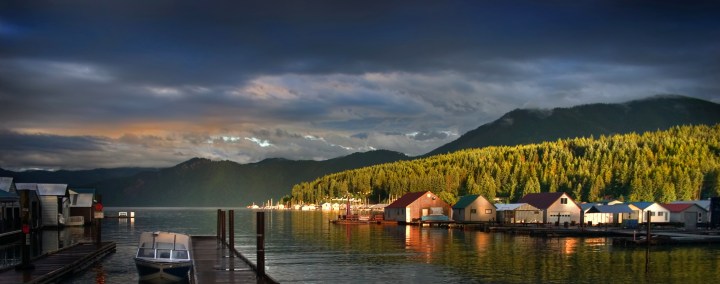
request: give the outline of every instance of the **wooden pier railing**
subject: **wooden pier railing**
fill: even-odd
[[[264,212],[257,212],[258,236],[258,244],[257,265],[250,261],[234,248],[234,211],[230,209],[226,218],[226,211],[218,210],[217,236],[191,236],[192,247],[193,269],[189,282],[196,283],[279,283],[265,273],[264,256]]]

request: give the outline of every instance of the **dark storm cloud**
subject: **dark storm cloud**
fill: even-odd
[[[89,61],[108,66],[124,80],[172,84],[184,83],[215,84],[262,74],[295,73],[359,73],[391,70],[422,71],[444,69],[482,72],[483,62],[489,59],[530,59],[559,57],[598,61],[612,61],[637,64],[703,64],[695,54],[718,49],[717,4],[712,2],[652,2],[630,3],[617,1],[575,2],[504,1],[488,3],[466,2],[424,2],[278,1],[230,1],[208,4],[191,1],[116,2],[76,1],[71,4],[23,3],[6,5],[2,17],[20,32],[4,36],[3,54],[22,57],[63,58],[75,61]]]
[[[97,137],[84,136],[82,137],[70,137],[54,135],[40,134],[22,134],[7,130],[0,130],[0,149],[3,149],[3,152],[26,151],[44,151],[47,149],[52,149],[60,151],[96,151],[100,150],[108,143],[104,139]]]
[[[2,143],[32,165],[61,166],[72,159],[100,165],[131,164],[148,156],[169,164],[194,156],[249,162],[268,157],[323,159],[368,149],[385,148],[419,156],[515,108],[547,108],[599,102],[620,102],[661,93],[676,93],[720,102],[720,4],[716,1],[246,1],[167,1],[2,1],[0,7],[0,126],[11,139]],[[5,151],[0,164],[22,165],[22,158],[9,158]],[[124,162],[110,154],[129,149],[139,156],[122,155]],[[57,140],[62,147],[54,150],[48,142]]]

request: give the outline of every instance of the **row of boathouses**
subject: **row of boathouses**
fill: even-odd
[[[461,197],[452,207],[430,191],[408,193],[385,207],[383,220],[409,223],[425,221],[483,222],[491,222],[508,224],[525,223],[533,223],[575,225],[620,225],[632,227],[642,223],[662,223],[673,224],[691,229],[701,225],[718,224],[720,213],[716,213],[716,218],[712,218],[712,211],[720,211],[720,197],[711,200],[679,201],[663,204],[652,202],[632,202],[626,203],[615,200],[593,203],[577,203],[568,194],[561,192],[527,194],[516,203],[504,204],[494,204],[481,195],[470,195]],[[715,207],[710,208],[714,201]]]
[[[68,225],[86,225],[93,221],[94,207],[97,202],[96,190],[91,188],[69,188],[67,184],[41,183],[15,183],[12,177],[0,177],[0,235],[15,232],[21,230],[21,217],[20,194],[27,194],[30,225],[30,229],[38,229],[46,227],[60,227]]]

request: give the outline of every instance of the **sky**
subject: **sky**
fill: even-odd
[[[462,134],[494,120],[513,109],[566,107],[591,103],[617,103],[656,95],[675,94],[720,102],[720,4],[716,1],[207,1],[8,1],[0,2],[0,167],[7,169],[82,169],[128,167],[169,167],[195,157],[251,163],[270,158],[321,160],[378,149],[394,150],[412,156],[421,155],[458,138]]]

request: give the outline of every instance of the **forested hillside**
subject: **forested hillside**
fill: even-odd
[[[529,109],[517,109],[507,113],[495,121],[481,126],[464,134],[456,140],[446,144],[424,155],[426,157],[454,152],[459,150],[492,146],[508,146],[547,142],[559,139],[621,134],[636,132],[641,133],[648,131],[666,130],[674,126],[685,125],[712,125],[720,123],[720,104],[694,98],[681,96],[657,96],[618,104],[594,104],[582,105],[569,108],[561,108],[537,110]]]
[[[520,146],[505,146],[466,150],[410,161],[404,161],[374,166],[327,175],[316,180],[295,185],[292,190],[292,197],[295,202],[320,202],[330,198],[350,195],[360,198],[383,202],[390,196],[399,196],[408,192],[431,190],[452,205],[460,195],[481,194],[487,197],[508,197],[512,203],[527,193],[560,191],[568,193],[578,201],[596,201],[609,197],[630,201],[650,201],[667,202],[680,199],[696,199],[720,195],[720,125],[709,126],[682,126],[663,131],[592,138],[577,138]]]

